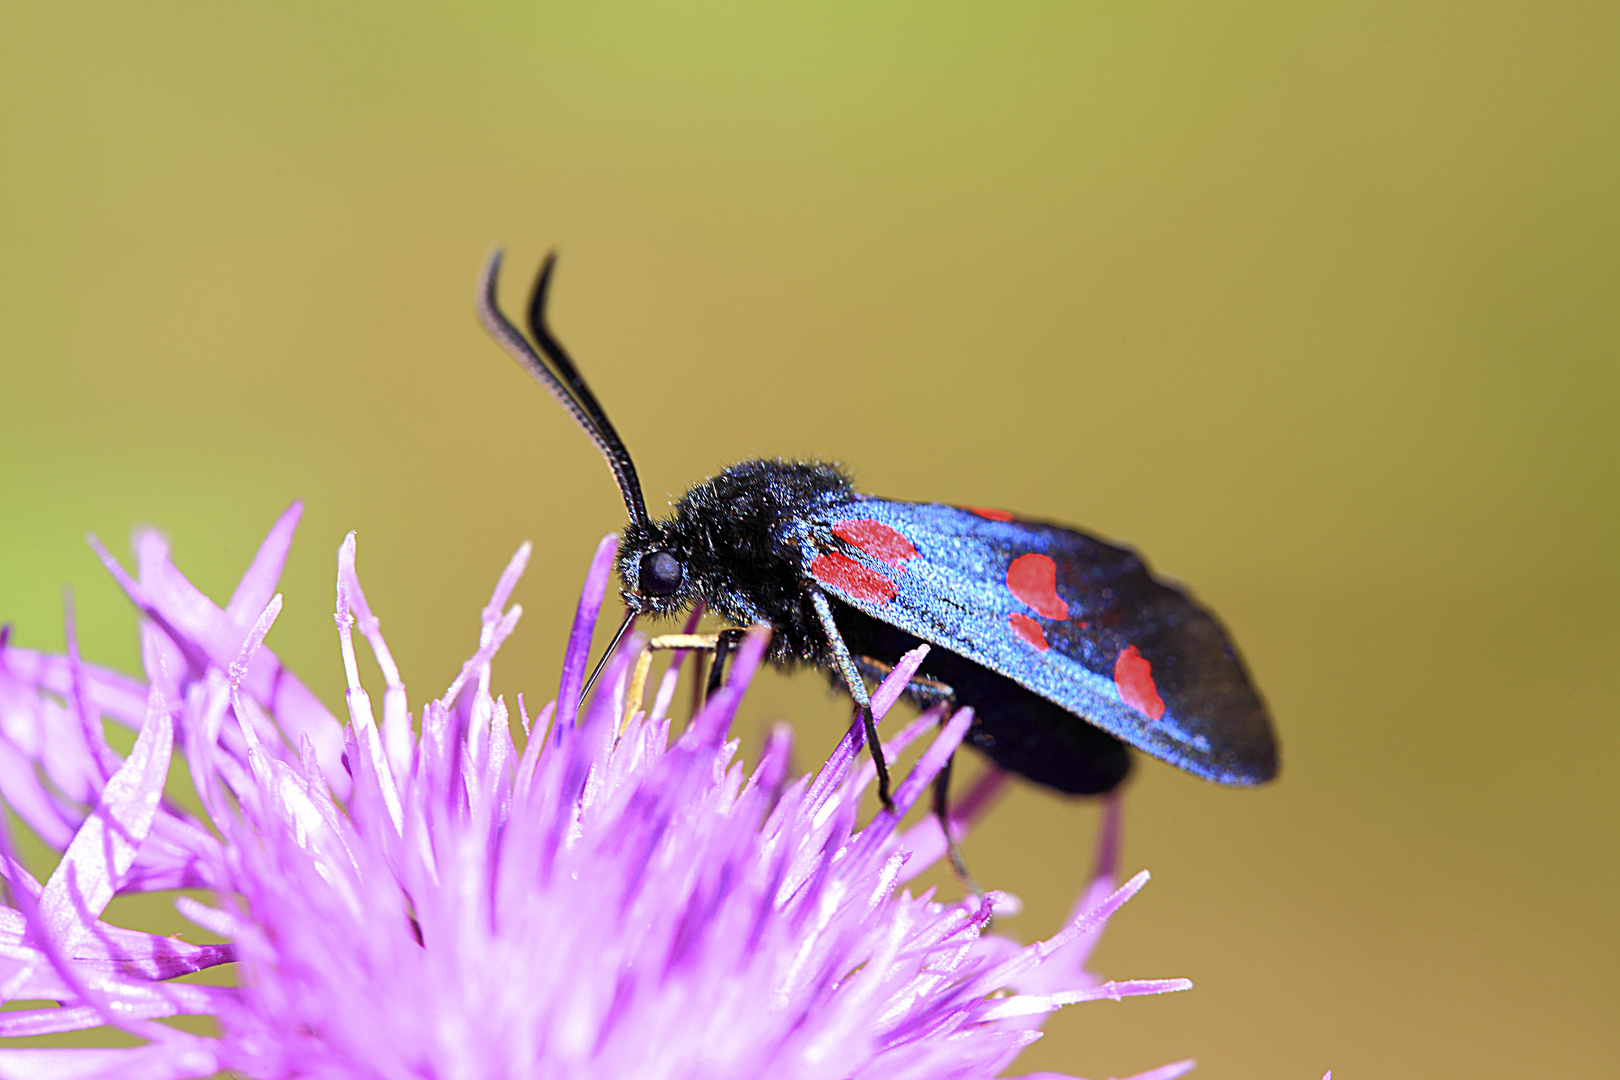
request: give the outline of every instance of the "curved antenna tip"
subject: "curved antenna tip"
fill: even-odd
[[[554,340],[550,334],[545,315],[546,302],[548,295],[550,281],[559,255],[554,247],[545,256],[538,271],[531,295],[528,310],[531,331],[535,334],[536,340],[547,344]]]
[[[495,291],[495,287],[504,258],[504,249],[497,245],[491,252],[484,264],[480,273],[479,282],[479,291],[482,296],[488,296],[492,301]]]

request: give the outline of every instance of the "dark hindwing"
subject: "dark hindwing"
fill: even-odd
[[[1213,615],[1177,589],[1157,580],[1134,552],[1060,526],[1009,519],[1003,512],[858,497],[831,507],[802,540],[805,573],[832,596],[878,620],[994,671],[1153,756],[1217,783],[1243,785],[1265,782],[1277,772],[1277,754],[1268,714],[1230,640]]]

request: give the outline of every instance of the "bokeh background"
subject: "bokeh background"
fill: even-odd
[[[764,453],[841,459],[878,495],[1011,507],[1131,541],[1216,608],[1237,635],[1280,723],[1286,768],[1265,791],[1224,791],[1147,762],[1128,793],[1125,863],[1156,878],[1111,925],[1097,964],[1110,977],[1191,976],[1192,993],[1067,1010],[1017,1067],[1114,1076],[1195,1055],[1201,1077],[1506,1077],[1620,1074],[1617,807],[1620,567],[1620,7],[1561,3],[1418,4],[214,5],[6,4],[0,12],[0,613],[24,646],[61,647],[61,586],[75,587],[87,655],[128,670],[138,663],[132,614],[81,540],[92,529],[118,550],[138,523],[161,526],[196,582],[223,599],[275,515],[295,497],[308,505],[272,644],[330,704],[342,700],[331,614],[336,545],[358,528],[361,572],[417,701],[443,688],[474,644],[478,609],[510,551],[532,537],[538,553],[518,596],[529,613],[498,665],[499,689],[547,698],[585,559],[623,510],[595,451],[475,326],[472,281],[493,243],[508,245],[512,302],[546,247],[563,251],[553,317],[636,454],[653,505],[733,460]],[[966,845],[977,875],[1026,901],[1002,928],[1027,940],[1053,931],[1088,872],[1097,810],[1020,788]],[[831,745],[847,714],[818,677],[763,679],[742,729],[792,716],[806,764]]]

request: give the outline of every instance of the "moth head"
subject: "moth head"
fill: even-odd
[[[625,530],[615,564],[622,584],[622,594],[626,605],[634,611],[652,614],[669,614],[689,606],[692,595],[689,561],[680,543],[661,522],[649,522],[645,524],[632,523]]]

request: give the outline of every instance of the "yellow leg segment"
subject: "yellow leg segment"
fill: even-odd
[[[619,727],[622,732],[636,712],[641,709],[654,651],[686,650],[713,651],[717,648],[719,634],[670,634],[651,638],[637,660],[626,698],[625,711]]]

